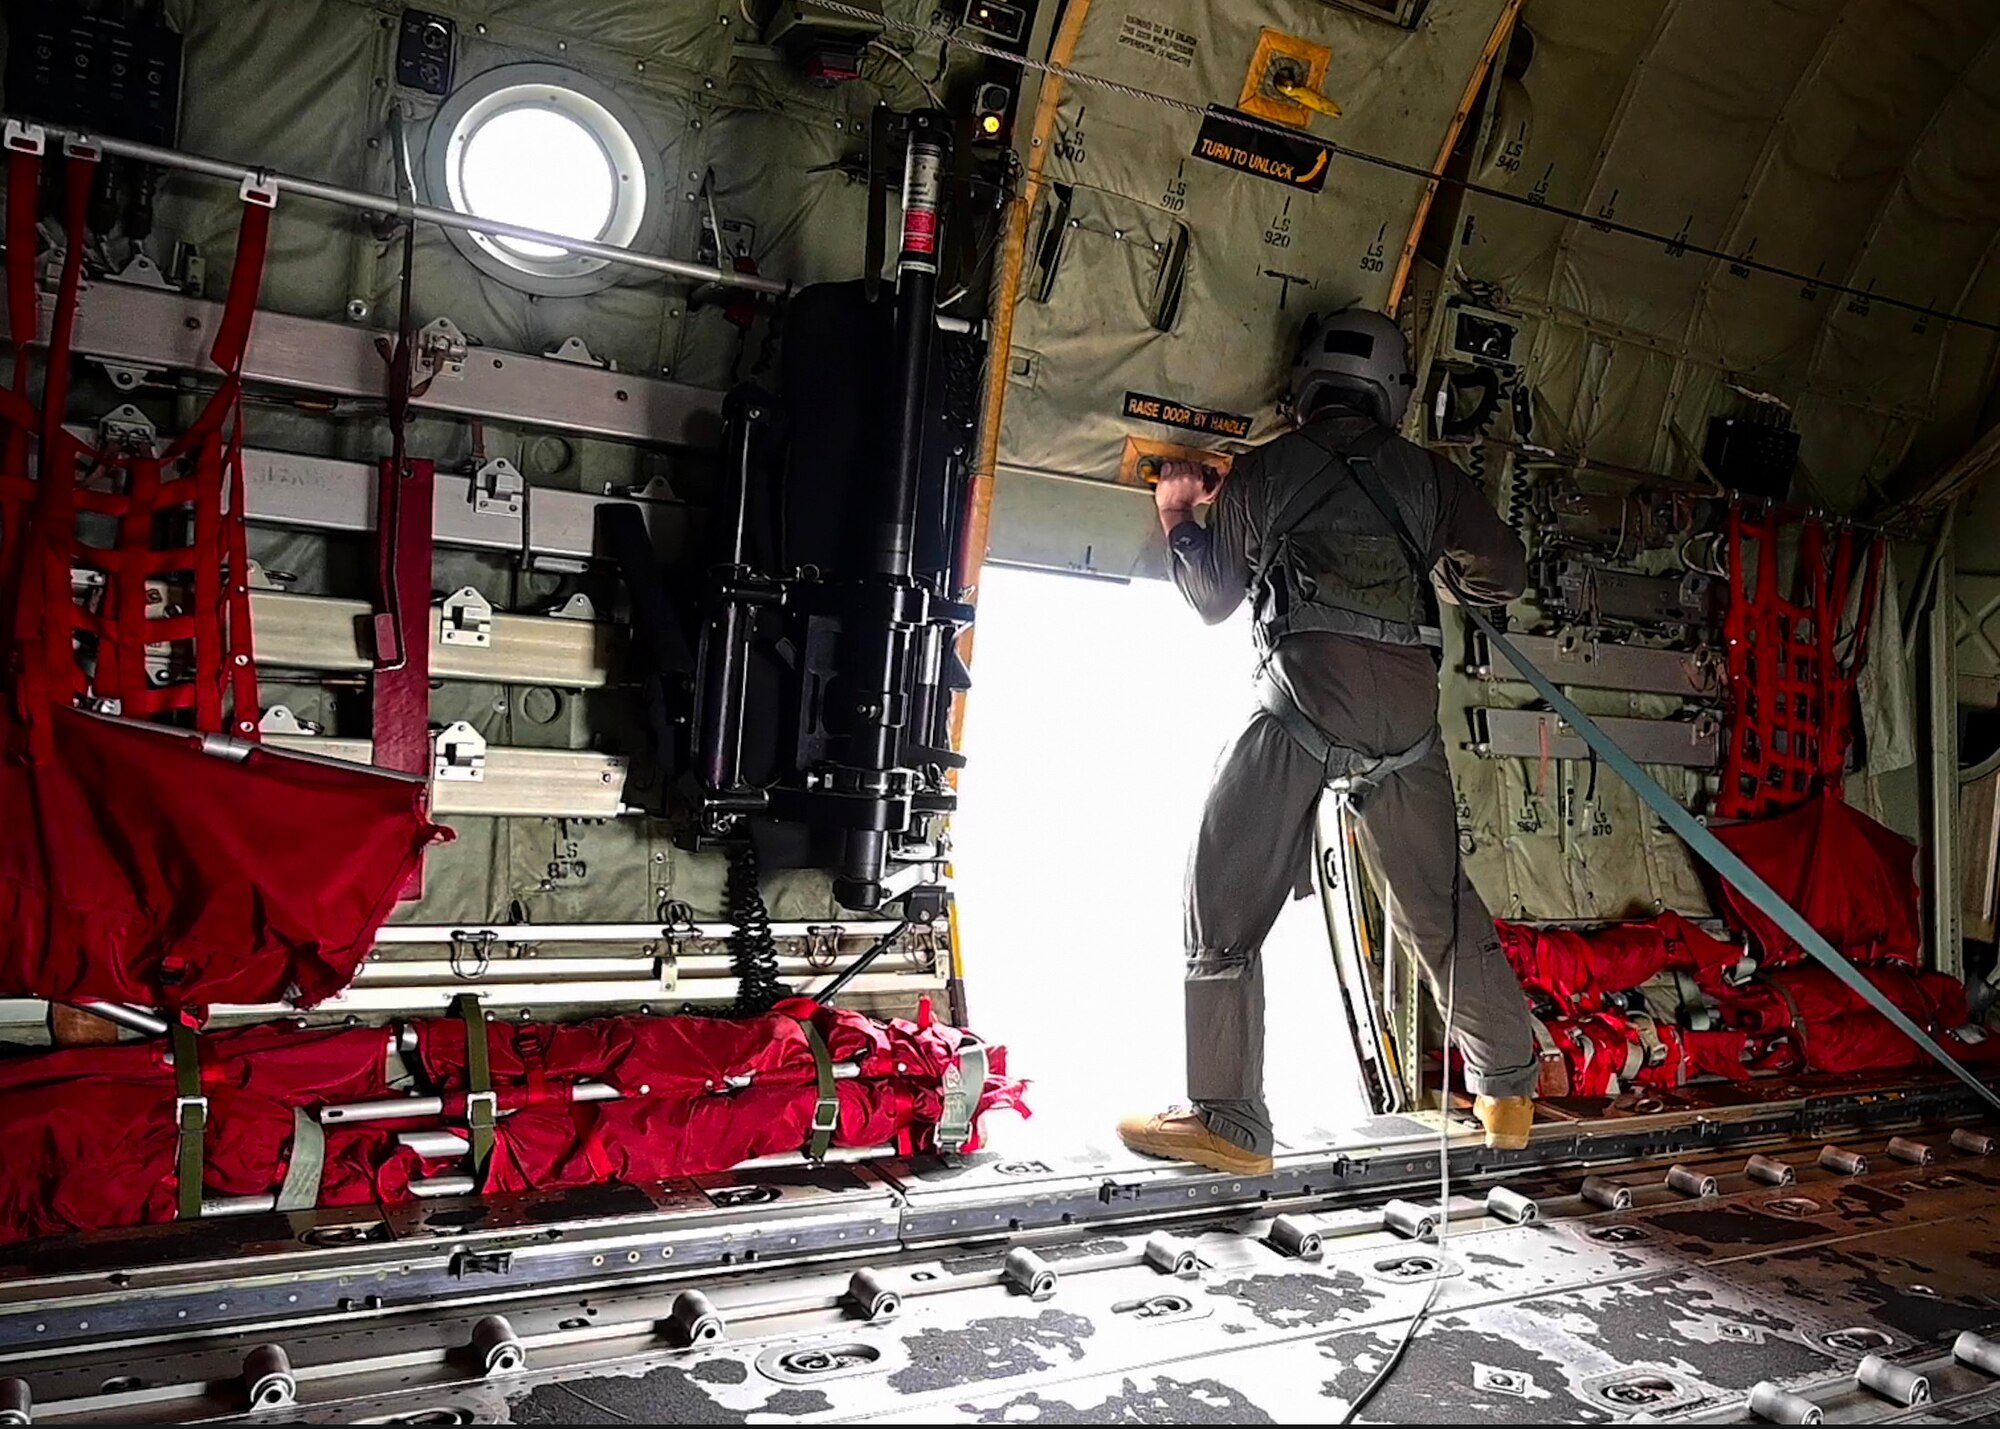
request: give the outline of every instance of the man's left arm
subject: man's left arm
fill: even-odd
[[[1527,589],[1528,577],[1525,548],[1516,532],[1504,521],[1477,485],[1457,465],[1431,454],[1437,473],[1439,497],[1439,569],[1448,573],[1470,601],[1482,605],[1504,605],[1518,598]],[[1450,591],[1440,583],[1440,597],[1456,603]]]
[[[1248,505],[1251,463],[1239,458],[1217,493],[1208,489],[1211,478],[1196,463],[1177,461],[1166,462],[1155,490],[1157,515],[1169,542],[1174,582],[1187,601],[1209,625],[1222,623],[1244,601],[1253,557],[1254,528]],[[1211,504],[1206,526],[1196,520],[1197,505]]]

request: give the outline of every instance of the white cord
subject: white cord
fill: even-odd
[[[920,85],[932,104],[939,108],[945,108],[944,102],[935,86],[918,71],[906,55],[879,37],[869,41],[868,47],[892,58]]]
[[[1446,1273],[1445,1249],[1448,1241],[1449,1205],[1449,1156],[1451,1097],[1451,1062],[1458,946],[1458,921],[1459,889],[1455,878],[1453,889],[1453,943],[1444,1001],[1444,1031],[1438,1152],[1439,1160],[1439,1205],[1436,1227],[1436,1266],[1422,1304],[1411,1318],[1399,1342],[1362,1392],[1352,1401],[1338,1423],[1345,1425],[1352,1424],[1394,1373],[1434,1305]]]

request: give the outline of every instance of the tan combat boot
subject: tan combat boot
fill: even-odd
[[[1486,1129],[1485,1143],[1489,1148],[1515,1150],[1525,1148],[1529,1143],[1534,1111],[1533,1098],[1524,1096],[1495,1098],[1481,1095],[1475,1098],[1473,1110],[1475,1117]]]
[[[1264,1175],[1273,1171],[1273,1157],[1244,1149],[1209,1129],[1196,1112],[1183,1107],[1162,1114],[1128,1118],[1118,1124],[1118,1134],[1125,1147],[1141,1154],[1192,1163],[1229,1174]]]

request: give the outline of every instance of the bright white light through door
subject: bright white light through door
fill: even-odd
[[[972,1027],[985,1037],[1009,1045],[1012,1070],[1031,1079],[1036,1142],[1110,1147],[1117,1118],[1184,1100],[1182,888],[1187,856],[1216,759],[1250,714],[1254,657],[1247,617],[1211,629],[1164,582],[1115,583],[990,566],[982,575],[961,811],[952,824]],[[1311,1129],[1351,1123],[1366,1115],[1319,901],[1289,903],[1267,947],[1267,1083],[1281,1142],[1304,1143]]]
[[[461,161],[461,181],[467,209],[476,216],[586,240],[600,239],[610,222],[616,208],[618,177],[611,159],[598,139],[581,122],[556,108],[522,104],[492,115],[466,138]],[[566,252],[560,247],[500,236],[493,241],[526,258],[554,258]]]

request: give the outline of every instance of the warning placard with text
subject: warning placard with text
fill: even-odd
[[[1333,153],[1332,146],[1303,135],[1281,133],[1265,123],[1248,119],[1231,110],[1214,106],[1204,120],[1192,153],[1196,158],[1312,194],[1323,189]]]

